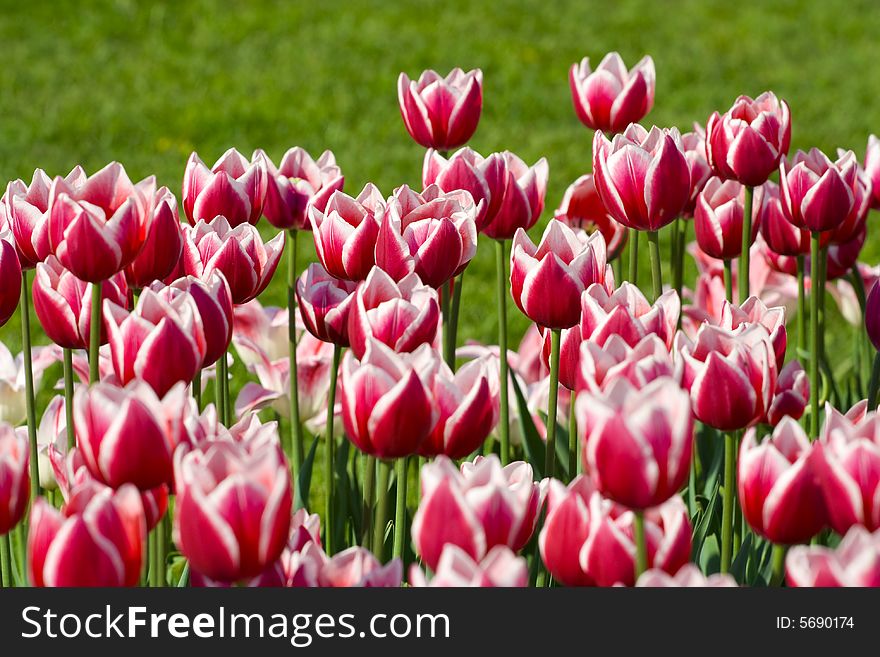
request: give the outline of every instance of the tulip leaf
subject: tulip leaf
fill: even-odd
[[[189,583],[190,567],[189,562],[187,559],[184,563],[183,569],[179,581],[178,579],[177,587],[180,588],[187,587]]]
[[[539,481],[544,478],[545,466],[545,444],[536,427],[523,392],[516,378],[511,372],[510,378],[515,394],[518,407],[519,422],[523,437],[523,446],[527,460],[533,468],[535,480]]]
[[[564,426],[557,422],[556,445],[556,462],[554,472],[555,477],[564,481],[569,481],[568,463],[569,457],[568,447],[569,437],[568,427]],[[542,413],[542,418],[547,424],[547,419],[546,415]]]
[[[334,490],[335,494],[334,503],[334,525],[333,529],[334,545],[338,545],[339,538],[345,536],[345,528],[349,519],[350,499],[349,501],[350,490],[348,468],[350,445],[349,441],[343,439],[341,443],[337,443],[335,453],[335,475]]]
[[[748,562],[754,561],[754,533],[748,532],[740,548],[731,565],[729,572],[739,584],[746,581],[746,571]]]
[[[692,562],[701,563],[701,554],[708,535],[714,523],[719,505],[720,491],[720,482],[716,480],[714,490],[709,499],[709,503],[696,522],[692,545]]]
[[[312,474],[318,443],[317,436],[312,442],[306,457],[301,467],[297,483],[297,492],[296,496],[295,509],[308,508],[309,497]]]

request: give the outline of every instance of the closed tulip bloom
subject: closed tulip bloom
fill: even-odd
[[[2,341],[0,341],[0,423],[7,422],[15,426],[25,421],[26,414],[25,369],[23,352],[14,356]],[[44,371],[58,360],[57,355],[53,349],[48,347],[34,347],[32,351],[32,368],[34,380],[34,388],[39,390]]]
[[[790,417],[797,420],[803,416],[809,400],[809,390],[810,383],[807,375],[799,361],[790,361],[780,371],[777,379],[775,392],[764,422],[774,427],[785,417]]]
[[[297,281],[296,289],[297,303],[304,326],[313,335],[320,340],[336,344],[343,347],[349,346],[348,331],[348,315],[354,299],[355,283],[335,278],[329,275],[319,263],[311,263]]]
[[[682,134],[682,144],[690,174],[690,194],[689,199],[683,211],[683,216],[693,216],[698,196],[709,179],[712,175],[712,170],[706,158],[705,130],[702,125],[694,123],[694,131]]]
[[[398,281],[414,271],[426,285],[437,288],[463,271],[476,253],[477,235],[475,220],[477,210],[470,195],[462,190],[443,195],[439,187],[431,185],[419,195],[405,185],[396,190],[388,202],[388,208],[381,225],[375,253],[376,264]]]
[[[605,496],[629,508],[642,509],[658,506],[677,493],[687,479],[692,453],[694,427],[689,398],[673,378],[657,378],[639,391],[623,378],[616,381],[601,395],[583,394],[577,401],[578,424],[583,430],[583,456],[599,491]]]
[[[299,147],[293,147],[285,153],[278,168],[262,150],[255,151],[252,160],[263,159],[267,174],[266,194],[262,212],[271,225],[281,229],[311,230],[307,209],[314,205],[318,210],[323,211],[329,198],[336,191],[343,189],[344,179],[341,170],[337,165],[334,154],[327,150],[315,161],[308,152]]]
[[[352,351],[356,357],[362,358],[366,350],[368,339],[372,337],[398,352],[411,352],[423,344],[433,344],[439,326],[440,312],[437,292],[422,283],[417,275],[412,273],[397,282],[376,266],[356,290],[348,318],[348,335]]]
[[[62,395],[55,395],[46,407],[40,420],[37,430],[37,450],[40,487],[45,490],[54,490],[58,488],[58,483],[54,476],[52,461],[53,456],[57,451],[57,455],[63,458],[68,448],[68,440],[66,423],[65,400]]]
[[[135,486],[125,485],[116,491],[109,488],[94,489],[89,487],[74,493],[62,511],[58,511],[42,498],[36,500],[31,511],[27,546],[29,579],[34,587],[129,587],[137,585],[140,578],[146,531],[143,504]]]
[[[687,203],[691,192],[689,167],[678,130],[653,127],[649,133],[639,124],[631,124],[623,134],[615,135],[611,142],[600,132],[596,133],[593,144],[593,167],[596,186],[606,208],[615,219],[626,226],[638,230],[655,231],[670,223],[680,215]]]
[[[514,237],[511,255],[511,267],[510,280],[513,299],[522,312],[539,326],[554,329],[569,328],[577,324],[580,318],[579,300],[582,293],[594,283],[604,284],[609,268],[606,262],[605,241],[601,234],[594,234],[588,237],[584,234],[578,235],[562,222],[552,219],[547,226],[539,244],[535,246],[523,229],[519,229]]]
[[[48,232],[48,212],[52,180],[43,170],[38,168],[34,172],[30,185],[19,179],[8,183],[6,192],[0,200],[4,208],[23,269],[30,269],[47,258],[52,253]],[[77,165],[64,179],[67,184],[74,187],[81,185],[86,179],[85,172]]]
[[[425,70],[417,81],[412,81],[405,73],[401,73],[398,80],[398,97],[401,114],[408,133],[421,146],[445,151],[462,146],[469,140],[477,128],[482,108],[482,70],[475,69],[465,73],[461,68],[455,68],[444,78],[433,70]]]
[[[154,177],[147,178],[136,184],[131,182],[121,164],[113,162],[86,179],[78,179],[71,183],[59,177],[53,181],[50,191],[48,230],[50,248],[62,265],[80,279],[90,282],[100,282],[110,278],[133,262],[143,248],[151,222],[155,185]]]
[[[674,576],[657,569],[651,569],[642,574],[636,583],[636,587],[659,588],[717,588],[738,587],[736,581],[731,575],[715,573],[706,577],[695,564],[685,564]]]
[[[375,588],[399,587],[401,583],[403,567],[400,559],[395,559],[383,566],[373,553],[365,548],[358,546],[353,546],[327,559],[320,572],[318,579],[319,587],[348,588],[358,587]]]
[[[871,288],[867,298],[864,315],[865,327],[869,338],[876,350],[880,351],[880,286],[876,282]]]
[[[876,209],[880,208],[880,140],[873,134],[869,136],[865,159],[865,170],[871,182],[872,192],[872,198],[871,207]]]
[[[675,365],[666,345],[656,334],[648,334],[632,347],[620,336],[615,334],[609,337],[602,346],[591,340],[582,341],[580,348],[575,389],[579,392],[587,391],[593,394],[600,394],[607,391],[618,379],[625,379],[637,390],[643,388],[657,378],[668,377],[678,382],[681,378],[681,368]]]
[[[867,172],[856,159],[855,166],[855,179],[851,188],[853,195],[853,203],[852,208],[846,217],[831,233],[828,237],[828,241],[833,244],[844,244],[850,242],[860,232],[864,229],[868,213],[871,207],[872,197],[872,183]],[[839,158],[847,158],[847,152],[839,148],[837,152]]]
[[[177,200],[167,187],[162,187],[154,194],[152,215],[143,248],[133,262],[126,267],[125,272],[126,280],[131,287],[138,289],[146,287],[155,281],[165,279],[175,268],[179,262],[183,246],[183,237],[177,207]]]
[[[422,496],[412,527],[412,536],[417,552],[428,567],[436,571],[445,547],[450,544],[456,545],[475,561],[480,561],[494,546],[505,545],[515,552],[525,547],[534,530],[538,514],[540,498],[538,486],[534,481],[531,466],[524,462],[515,462],[503,467],[495,454],[462,464],[460,471],[447,457],[439,457],[423,467],[421,472]]]
[[[233,147],[224,153],[210,169],[205,164],[195,151],[191,154],[185,169],[183,179],[182,202],[187,219],[194,225],[201,221],[212,222],[216,216],[223,216],[232,227],[245,223],[256,224],[261,215],[267,188],[267,172],[264,158],[255,158],[254,162],[250,162]]]
[[[478,232],[482,232],[495,217],[501,207],[507,182],[507,171],[503,154],[494,153],[485,158],[471,149],[466,147],[461,149],[448,158],[432,149],[427,152],[424,159],[422,181],[425,189],[434,184],[447,193],[459,190],[469,192],[477,208],[476,225]]]
[[[385,201],[378,189],[369,182],[356,199],[338,191],[332,194],[323,211],[313,206],[308,210],[314,237],[317,257],[329,274],[337,278],[356,281],[365,279],[375,263],[375,253],[380,225],[386,212]]]
[[[581,297],[581,315],[580,326],[584,339],[588,339],[602,345],[613,335],[619,335],[632,347],[649,334],[656,334],[667,346],[671,347],[680,310],[680,302],[674,290],[669,290],[663,294],[651,305],[638,288],[625,281],[617,289],[610,293],[601,285],[591,285]]]
[[[707,183],[697,199],[694,217],[694,227],[698,245],[708,255],[717,259],[729,260],[739,256],[742,251],[742,241],[745,189],[740,183],[732,180],[725,181],[714,176]],[[760,213],[753,216],[750,244],[754,240],[759,228]]]
[[[55,344],[68,349],[88,349],[90,332],[92,285],[77,278],[62,266],[56,257],[49,255],[44,262],[37,264],[32,290],[34,310],[46,334]],[[120,273],[99,284],[102,288],[102,300],[108,300],[123,308],[128,305],[128,288],[124,275]],[[102,344],[106,344],[107,338],[106,326],[102,326],[100,338]]]
[[[769,249],[777,254],[787,256],[810,255],[810,235],[809,231],[797,227],[789,221],[782,203],[779,186],[775,183],[769,181],[755,190],[754,205],[756,209],[756,220],[760,226],[760,231]]]
[[[416,564],[412,565],[410,572],[410,587],[474,587],[483,588],[506,587],[528,587],[528,567],[525,559],[518,556],[506,546],[499,545],[491,549],[482,560],[476,561],[466,552],[454,544],[447,544],[444,548],[435,573],[429,581],[423,571]]]
[[[791,160],[785,159],[780,165],[780,185],[783,204],[788,218],[795,226],[814,232],[831,230],[839,227],[853,210],[858,179],[858,162],[852,151],[848,151],[836,161],[831,161],[820,149],[814,148],[808,152],[798,151]]]
[[[786,579],[789,587],[880,587],[880,534],[876,531],[872,534],[862,527],[855,525],[848,531],[838,546],[834,549],[823,546],[796,546],[789,550],[786,559]]]
[[[573,229],[585,231],[590,234],[600,232],[605,239],[608,259],[611,260],[618,256],[626,243],[628,234],[625,227],[614,219],[607,211],[596,189],[593,174],[587,174],[580,177],[567,188],[561,203],[555,212],[554,217]]]
[[[7,323],[17,309],[20,300],[23,276],[20,262],[15,248],[10,241],[0,238],[0,282],[0,320],[0,327]]]
[[[549,174],[549,167],[545,158],[540,159],[530,167],[515,154],[506,151],[500,154],[506,170],[504,187],[499,206],[492,218],[483,229],[484,234],[493,239],[500,240],[511,239],[519,229],[527,230],[536,224],[544,207],[547,183]]]
[[[791,119],[788,104],[768,91],[753,99],[747,96],[740,96],[729,110],[723,114],[716,112],[710,116],[706,130],[706,142],[707,158],[715,174],[723,178],[737,180],[742,184],[754,187],[763,184],[779,165],[782,158],[788,151],[791,137]]]
[[[185,274],[207,280],[215,270],[221,272],[228,282],[233,301],[236,305],[245,303],[257,297],[268,285],[277,267],[284,248],[284,236],[280,233],[272,239],[264,243],[257,229],[247,224],[232,227],[225,217],[219,215],[209,223],[201,220],[193,227],[184,227],[184,241],[183,258]]]
[[[824,528],[826,521],[826,510],[815,467],[816,451],[800,425],[793,418],[783,418],[770,436],[758,443],[756,429],[752,428],[744,435],[739,452],[737,481],[739,498],[745,519],[758,534],[778,544],[792,544],[807,541]]]
[[[7,534],[23,517],[28,505],[30,480],[29,471],[29,449],[26,436],[19,433],[9,424],[2,422],[0,426],[0,536]]]
[[[279,444],[276,432],[272,440],[235,441],[226,439],[206,442],[191,451],[179,450],[175,453],[174,465],[177,499],[175,512],[174,541],[195,569],[213,579],[228,582],[235,582],[258,575],[279,558],[287,543],[291,521],[292,501],[290,471]]]
[[[762,419],[771,403],[777,375],[776,361],[767,330],[758,324],[751,324],[741,331],[733,332],[704,322],[693,341],[681,332],[676,337],[675,351],[683,363],[683,386],[690,391],[694,415],[702,422],[722,431],[731,431],[744,428]]]
[[[396,353],[377,340],[369,338],[363,358],[358,362],[350,352],[343,360],[340,375],[340,397],[346,436],[363,452],[384,459],[406,456],[416,453],[435,425],[437,417],[429,386],[421,378],[410,359]]]
[[[780,306],[769,307],[756,296],[751,296],[739,306],[726,299],[722,304],[718,327],[735,332],[745,331],[750,325],[758,325],[766,329],[770,343],[772,347],[778,372],[784,364],[787,345],[787,332],[785,324],[785,308]]]
[[[616,133],[624,130],[628,124],[640,121],[653,107],[656,77],[653,59],[648,55],[628,71],[618,52],[611,52],[604,57],[595,71],[591,69],[588,56],[572,65],[569,72],[569,82],[575,110],[580,121],[589,128],[599,131]]]

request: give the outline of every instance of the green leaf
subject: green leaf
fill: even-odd
[[[746,570],[748,562],[753,559],[753,543],[754,536],[750,531],[742,544],[732,564],[729,572],[735,578],[737,582],[742,582],[746,581]]]
[[[545,443],[539,434],[534,422],[523,393],[515,376],[511,373],[510,379],[513,385],[518,406],[520,427],[523,435],[523,447],[528,461],[532,466],[535,479],[539,481],[544,478],[545,466]]]
[[[308,508],[311,479],[318,442],[317,436],[312,442],[307,455],[302,465],[297,482],[297,491],[295,509]]]
[[[701,516],[694,532],[692,547],[692,562],[701,563],[701,555],[705,543],[716,518],[720,504],[720,483],[716,480],[714,490],[709,500],[708,506]]]
[[[190,566],[187,559],[184,564],[182,572],[177,584],[177,588],[182,588],[187,587],[189,582]]]

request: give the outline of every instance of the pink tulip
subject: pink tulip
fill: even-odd
[[[164,299],[149,288],[142,292],[136,308],[129,313],[111,301],[104,301],[104,318],[108,334],[113,367],[119,382],[123,385],[136,378],[146,381],[158,395],[164,396],[177,381],[189,384],[202,366],[206,348],[203,324],[196,305],[190,294],[181,295],[173,300]]]
[[[518,229],[512,244],[510,282],[513,299],[524,314],[540,326],[554,329],[571,328],[580,320],[579,303],[581,294],[594,283],[604,284],[607,276],[611,280],[610,268],[606,263],[605,241],[601,234],[579,236],[561,221],[551,220],[545,230],[539,245],[535,246],[522,228]]]
[[[649,334],[655,334],[669,347],[671,347],[680,310],[680,302],[674,290],[667,291],[652,304],[648,302],[639,289],[625,281],[621,286],[611,292],[601,285],[591,285],[581,297],[581,315],[580,326],[584,339],[588,339],[602,345],[613,335],[619,335],[632,347]]]
[[[290,470],[279,445],[277,431],[263,439],[237,441],[225,439],[205,442],[191,451],[179,450],[175,453],[174,465],[177,499],[173,539],[194,569],[213,579],[232,582],[256,576],[279,558],[288,540],[292,505]]]
[[[149,223],[143,248],[137,257],[125,269],[126,280],[131,287],[137,289],[146,287],[154,281],[165,279],[175,268],[179,262],[183,247],[183,237],[177,207],[177,200],[167,187],[162,187],[156,191],[153,201],[152,217]]]
[[[668,377],[680,382],[681,376],[681,367],[676,367],[666,346],[656,334],[648,334],[633,346],[628,345],[620,335],[612,334],[602,346],[592,340],[584,340],[580,346],[577,374],[576,390],[589,392],[597,395],[607,391],[619,379],[625,379],[637,390],[643,388],[659,377]]]
[[[768,91],[753,99],[747,96],[740,96],[729,110],[722,115],[716,112],[710,116],[706,130],[706,142],[707,158],[715,174],[723,178],[737,180],[742,184],[754,187],[765,183],[772,172],[778,167],[783,156],[788,152],[791,136],[791,119],[788,104]]]
[[[15,312],[18,307],[21,294],[23,274],[16,250],[12,243],[0,237],[0,288],[0,326],[6,324]]]
[[[867,299],[864,314],[865,327],[869,338],[876,349],[880,352],[880,286],[876,282],[870,289]]]
[[[698,196],[712,174],[712,170],[706,158],[705,130],[702,125],[694,123],[694,131],[682,134],[682,143],[690,174],[690,194],[689,199],[683,211],[683,216],[693,216]]]
[[[1,340],[0,343],[0,423],[5,422],[15,426],[25,421],[26,417],[26,395],[24,353],[19,353],[15,357]],[[47,347],[33,347],[32,352],[32,367],[34,388],[39,391],[44,371],[59,360],[57,350]]]
[[[17,525],[24,515],[28,505],[30,480],[29,471],[29,449],[26,435],[21,435],[10,425],[4,422],[0,426],[0,538],[6,534]]]
[[[786,576],[788,587],[880,587],[880,532],[870,533],[862,527],[855,525],[848,531],[835,550],[824,546],[796,546],[789,551],[786,558]]]
[[[327,150],[315,161],[308,152],[299,147],[293,147],[286,152],[277,168],[269,157],[261,149],[254,152],[253,161],[263,160],[267,174],[267,182],[265,200],[262,210],[263,214],[271,225],[281,229],[310,230],[308,207],[315,206],[318,210],[323,211],[331,195],[336,191],[342,191],[344,178],[332,152]]]
[[[246,341],[253,346],[252,353],[246,354],[239,352],[239,356],[249,366],[264,359],[274,361],[289,355],[289,337],[290,333],[288,309],[269,306],[263,307],[257,299],[234,307],[234,339]],[[298,320],[295,325],[296,336],[303,332]]]
[[[786,416],[796,420],[801,418],[806,409],[809,398],[809,389],[810,383],[807,375],[799,361],[789,361],[780,371],[777,379],[775,392],[764,422],[774,427]]]
[[[296,290],[297,302],[303,322],[307,330],[318,339],[345,347],[349,346],[348,329],[348,315],[353,302],[356,286],[353,282],[337,279],[329,275],[319,263],[311,263],[297,281]]]
[[[500,154],[506,170],[503,191],[498,208],[483,230],[484,234],[493,239],[500,240],[511,239],[519,229],[527,230],[536,224],[544,207],[549,168],[545,158],[541,158],[529,168],[518,156],[506,151]],[[492,204],[498,199],[492,198]]]
[[[125,485],[115,492],[109,488],[95,489],[87,488],[72,496],[60,513],[40,497],[36,500],[31,511],[27,546],[29,579],[34,587],[107,587],[136,586],[140,578],[144,544],[146,539],[144,512],[140,496],[135,486]]]
[[[580,177],[567,188],[560,206],[555,212],[554,217],[571,228],[583,230],[590,234],[599,231],[605,239],[608,259],[612,260],[620,254],[627,240],[628,234],[625,227],[614,219],[607,211],[596,189],[593,174],[587,174]]]
[[[815,232],[832,230],[839,227],[853,210],[858,183],[858,162],[852,151],[848,151],[835,162],[831,161],[820,149],[814,148],[808,152],[798,151],[791,160],[784,159],[779,167],[781,195],[787,217],[795,226]]]
[[[318,259],[329,274],[337,278],[356,281],[365,279],[375,263],[375,252],[381,224],[386,210],[385,201],[378,189],[369,182],[356,199],[338,191],[331,195],[323,211],[313,206],[309,209],[309,213]]]
[[[57,452],[62,457],[68,452],[68,440],[65,407],[65,398],[61,395],[55,395],[46,407],[37,427],[37,450],[40,487],[45,490],[54,490],[58,488],[58,483],[54,476],[52,464],[53,453]]]
[[[228,282],[233,301],[237,305],[254,299],[267,287],[278,265],[284,246],[284,236],[280,233],[272,239],[264,243],[257,229],[247,224],[232,227],[225,217],[217,216],[209,223],[202,219],[192,227],[183,227],[184,239],[183,260],[185,273],[208,281],[213,271],[220,271]]]
[[[617,221],[633,229],[655,231],[670,223],[682,213],[690,196],[690,171],[678,129],[661,129],[653,126],[649,133],[639,124],[631,124],[624,133],[616,135],[611,142],[600,132],[596,133],[593,144],[593,167],[596,187],[607,210]]]
[[[448,159],[433,149],[427,152],[424,160],[422,181],[425,188],[435,184],[447,194],[459,190],[469,192],[477,208],[476,225],[478,232],[482,232],[498,213],[502,205],[507,184],[507,172],[504,155],[500,153],[494,153],[485,158],[469,148],[462,148]]]
[[[709,179],[697,199],[694,217],[694,225],[697,242],[702,250],[711,257],[728,260],[738,257],[742,251],[745,188],[738,182],[714,177]],[[750,243],[754,240],[759,228],[760,213],[753,213],[752,230]]]
[[[48,237],[51,250],[65,268],[69,270],[78,278],[92,283],[106,280],[132,263],[144,246],[150,227],[155,189],[154,176],[133,185],[121,164],[113,162],[86,179],[78,177],[71,181],[58,177],[53,181],[49,195]]]
[[[398,97],[401,114],[408,133],[421,146],[445,151],[462,146],[469,140],[477,128],[482,108],[482,70],[475,69],[465,73],[461,68],[455,68],[444,78],[433,70],[425,70],[417,81],[411,81],[405,73],[401,73],[398,80]]]
[[[267,191],[268,175],[264,159],[258,157],[251,163],[233,147],[224,153],[210,169],[205,164],[195,151],[189,156],[183,178],[182,204],[187,218],[194,226],[200,221],[212,222],[216,216],[223,216],[232,227],[245,223],[256,224],[261,214]]]
[[[635,583],[634,513],[602,497],[588,477],[579,474],[567,487],[557,480],[547,480],[547,509],[545,522],[539,538],[539,546],[543,562],[553,577],[566,586],[613,586],[619,584],[631,586]],[[645,514],[645,527],[649,566],[674,574],[689,560],[691,548],[691,528],[683,501],[677,496]]]
[[[358,362],[351,353],[346,354],[341,367],[339,397],[341,401],[345,435],[363,452],[385,460],[415,454],[430,434],[437,421],[438,414],[431,396],[430,388],[413,365],[423,359],[418,353],[412,356],[398,354],[374,338],[368,338],[364,357]],[[421,350],[431,350],[425,344]]]
[[[751,296],[739,306],[726,300],[722,303],[721,312],[718,324],[721,328],[735,332],[744,331],[751,325],[759,325],[766,329],[770,343],[772,346],[778,372],[784,363],[787,344],[787,333],[785,325],[785,311],[783,307],[769,307],[757,297]]]
[[[589,128],[600,131],[617,133],[623,131],[627,125],[640,121],[653,107],[655,88],[655,69],[652,57],[646,56],[628,71],[618,52],[611,52],[604,57],[595,71],[591,69],[588,56],[572,65],[569,72],[569,82],[575,110],[580,121]]]
[[[476,561],[480,561],[494,546],[505,545],[515,552],[523,548],[529,540],[536,525],[540,500],[538,485],[534,482],[531,466],[524,462],[515,462],[503,468],[495,454],[462,464],[461,471],[444,455],[423,466],[421,473],[422,498],[412,524],[412,537],[417,552],[427,566],[437,571],[445,546],[455,545]]]
[[[365,353],[368,339],[372,337],[398,352],[411,352],[423,344],[433,344],[438,330],[440,313],[437,291],[423,284],[415,272],[396,282],[384,270],[374,267],[365,280],[358,285],[348,316],[348,335],[352,351],[357,358],[362,358]]]
[[[56,258],[50,255],[44,262],[37,264],[32,290],[34,309],[42,327],[49,338],[60,347],[71,349],[88,349],[90,336],[92,284],[80,280],[64,268]],[[101,283],[103,300],[108,300],[121,307],[128,307],[128,287],[123,274],[120,273]],[[106,327],[102,326],[100,339],[102,345],[107,343],[107,334]]]
[[[788,256],[809,255],[810,249],[810,232],[794,226],[788,219],[781,198],[779,186],[775,183],[769,181],[755,190],[754,204],[757,212],[756,219],[760,226],[761,234],[770,250],[777,254]]]
[[[476,561],[466,552],[454,544],[447,544],[444,548],[435,573],[429,582],[424,573],[416,564],[412,565],[410,572],[410,587],[477,587],[481,588],[504,587],[528,587],[529,572],[524,557],[518,557],[506,546],[498,545],[491,549],[482,560]]]
[[[765,414],[771,403],[777,375],[776,361],[767,330],[759,324],[749,324],[744,329],[734,332],[704,322],[693,341],[681,332],[676,337],[675,349],[683,365],[683,386],[690,391],[694,415],[702,422],[722,431],[742,429],[760,420]]]
[[[831,233],[828,237],[828,241],[833,244],[845,244],[853,240],[864,228],[871,205],[872,199],[872,182],[867,172],[856,159],[855,170],[855,179],[851,188],[853,195],[853,203],[852,208],[846,217]],[[837,153],[839,158],[847,158],[847,151],[838,148]]]
[[[816,471],[817,451],[810,442],[801,426],[793,418],[783,418],[771,435],[758,443],[756,428],[751,428],[744,435],[739,452],[737,481],[739,498],[745,519],[757,533],[776,543],[789,544],[807,541],[824,528],[826,521],[826,510]]]
[[[387,211],[381,224],[375,255],[377,265],[398,281],[414,271],[426,285],[437,288],[463,271],[476,253],[477,237],[475,218],[478,212],[469,193],[461,191],[445,194],[435,185],[431,185],[419,195],[405,185],[395,190],[388,202]]]
[[[871,182],[872,192],[872,202],[871,207],[875,209],[880,208],[880,140],[873,134],[869,136],[865,158],[865,170]]]
[[[362,587],[375,588],[400,587],[403,567],[400,559],[396,559],[383,566],[375,556],[368,550],[359,546],[353,546],[327,559],[320,571],[317,584],[322,587],[343,588]]]
[[[736,581],[731,575],[721,574],[703,575],[699,568],[693,564],[685,564],[674,576],[657,569],[651,569],[642,574],[636,583],[636,587],[659,588],[673,588],[677,587],[694,588],[717,588],[738,587]]]

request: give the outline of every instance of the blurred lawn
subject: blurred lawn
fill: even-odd
[[[178,194],[185,160],[194,148],[209,164],[231,145],[247,154],[260,146],[276,159],[290,146],[301,145],[316,155],[326,147],[335,151],[351,194],[372,180],[387,194],[398,184],[419,185],[423,150],[406,135],[397,109],[396,78],[401,70],[415,77],[423,68],[482,67],[485,76],[484,113],[471,146],[482,153],[510,148],[530,163],[546,155],[551,171],[545,223],[569,182],[589,169],[591,135],[574,117],[567,82],[568,65],[587,54],[596,62],[609,50],[619,50],[630,65],[646,53],[654,57],[657,69],[656,107],[647,121],[687,129],[715,109],[728,107],[738,94],[774,90],[793,106],[793,147],[852,148],[862,158],[868,133],[880,131],[880,80],[876,26],[880,24],[880,3],[870,1],[741,3],[696,1],[666,2],[539,1],[476,3],[457,0],[410,2],[143,2],[123,1],[77,3],[72,12],[57,2],[3,2],[0,14],[0,178],[29,178],[35,166],[57,175],[80,163],[90,172],[115,159],[123,162],[134,180],[152,174]],[[492,250],[485,244],[469,270],[464,291],[462,336],[486,341],[495,340]],[[0,331],[0,338],[16,351],[21,347],[17,317]],[[278,276],[261,301],[282,305],[284,277]],[[513,345],[527,325],[519,316],[511,318]],[[875,262],[879,243],[871,237],[866,258]],[[301,259],[315,256],[308,240],[301,240]]]

